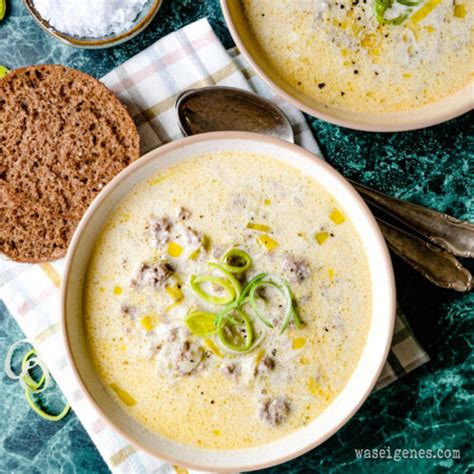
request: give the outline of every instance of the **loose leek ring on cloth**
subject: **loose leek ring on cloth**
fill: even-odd
[[[56,415],[52,415],[43,410],[36,402],[33,398],[31,390],[25,390],[25,396],[30,407],[40,416],[44,419],[51,421],[59,421],[63,419],[68,413],[70,409],[70,405],[66,404],[63,409],[60,413]]]
[[[15,350],[22,344],[33,345],[25,339],[15,342],[9,349],[5,361],[5,371],[8,377],[14,380],[18,380],[24,390],[26,399],[31,408],[41,417],[49,421],[58,421],[64,418],[70,410],[70,405],[66,404],[62,411],[56,415],[52,415],[44,410],[34,399],[34,395],[44,391],[51,385],[51,376],[45,364],[38,356],[35,347],[26,352],[22,359],[21,368],[21,372],[17,375],[12,369],[12,361]],[[32,377],[32,370],[38,366],[41,370],[41,375],[38,381]]]
[[[22,344],[29,344],[28,340],[27,339],[23,339],[16,342],[9,347],[5,360],[5,372],[6,374],[10,379],[17,380],[20,378],[21,374],[17,374],[12,370],[11,366],[13,355],[16,349]]]
[[[31,350],[27,352],[23,358],[21,366],[22,374],[24,371],[24,376],[22,380],[29,389],[35,393],[38,393],[42,391],[49,385],[49,379],[47,384],[46,382],[45,370],[41,366],[42,372],[40,379],[36,381],[31,377],[29,372],[35,367],[39,365],[35,349],[31,349]],[[34,357],[36,359],[33,361],[29,359]],[[42,386],[43,384],[43,388],[39,388]]]

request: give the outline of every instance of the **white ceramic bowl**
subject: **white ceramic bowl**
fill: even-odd
[[[342,427],[360,407],[371,391],[381,371],[390,347],[395,317],[395,292],[393,272],[389,255],[381,233],[370,211],[349,183],[331,167],[322,160],[298,146],[267,136],[241,132],[218,132],[186,138],[161,147],[151,152],[124,170],[108,184],[94,201],[81,221],[69,248],[63,285],[61,306],[64,337],[69,359],[82,389],[110,425],[139,448],[157,457],[184,466],[205,471],[248,471],[281,463],[300,455],[320,444]],[[336,199],[342,210],[354,224],[361,236],[368,259],[371,277],[373,313],[367,341],[356,369],[346,386],[329,407],[310,424],[291,434],[267,445],[237,450],[220,451],[182,445],[147,430],[130,417],[111,397],[102,385],[91,364],[84,333],[82,304],[84,279],[91,252],[104,222],[116,205],[133,187],[158,171],[199,154],[219,151],[240,151],[269,155],[301,170],[326,188]]]
[[[220,0],[227,25],[238,48],[246,58],[259,76],[282,98],[301,110],[315,117],[331,123],[353,129],[377,132],[403,131],[422,128],[441,123],[470,111],[474,105],[474,82],[446,97],[425,106],[406,111],[382,113],[362,112],[355,112],[342,108],[324,104],[294,88],[284,80],[277,70],[270,66],[261,51],[244,16],[240,1],[232,0]]]

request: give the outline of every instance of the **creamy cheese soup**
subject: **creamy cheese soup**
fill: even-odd
[[[90,260],[85,287],[85,323],[90,352],[100,379],[117,403],[147,429],[184,444],[220,449],[248,447],[272,441],[302,427],[321,413],[342,390],[355,368],[365,343],[371,316],[371,287],[367,260],[360,237],[336,200],[321,186],[301,172],[271,157],[238,153],[220,153],[192,158],[155,175],[132,190],[118,205],[106,223]]]
[[[392,112],[410,110],[444,98],[469,84],[473,79],[474,51],[473,27],[474,0],[240,0],[251,31],[266,60],[281,77],[294,88],[322,103],[354,111]]]

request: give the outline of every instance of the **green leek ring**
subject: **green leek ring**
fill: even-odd
[[[209,275],[198,276],[192,275],[190,278],[190,285],[194,294],[204,301],[208,303],[222,306],[232,302],[236,296],[235,289],[226,279]],[[202,289],[200,285],[207,282],[213,283],[223,288],[227,294],[227,296],[220,297],[209,294]]]

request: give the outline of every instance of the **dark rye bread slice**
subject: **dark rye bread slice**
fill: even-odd
[[[105,184],[130,163],[139,157],[139,139],[137,130],[127,111],[113,94],[100,82],[81,72],[58,65],[42,65],[16,70],[0,80],[0,252],[17,261],[36,262],[51,260],[64,256],[75,227],[91,201]]]
[[[79,218],[101,188],[126,166],[139,157],[139,139],[136,127],[125,108],[103,84],[85,73],[59,65],[39,65],[13,71],[0,81],[0,186],[5,187],[12,201],[19,202],[30,201],[35,203],[36,208],[59,216]]]
[[[75,229],[77,222],[71,219],[66,219],[59,217],[53,218],[49,215],[38,212],[29,202],[18,205],[6,199],[5,193],[0,192],[0,214],[1,218],[0,235],[0,253],[18,262],[40,263],[63,257],[66,253],[67,247]]]

